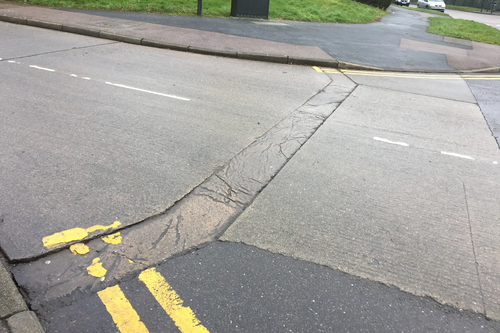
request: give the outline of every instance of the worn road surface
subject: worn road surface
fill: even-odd
[[[499,222],[500,170],[498,91],[500,84],[499,75],[467,75],[383,73],[261,63],[160,50],[28,27],[0,23],[0,94],[2,101],[0,131],[0,245],[11,265],[12,273],[32,310],[36,312],[47,332],[378,332],[500,332]]]

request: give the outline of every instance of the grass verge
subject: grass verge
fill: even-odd
[[[426,9],[422,8],[408,7],[400,7],[402,8],[411,10],[416,11],[424,12],[437,15],[444,16],[450,16],[446,13],[445,13],[435,10]]]
[[[446,8],[449,9],[453,9],[467,11],[476,12],[480,12],[480,8],[476,8],[463,6],[448,5],[447,3]],[[483,11],[488,11],[485,9],[483,9]]]
[[[440,35],[458,38],[491,44],[500,45],[500,30],[484,24],[468,20],[439,17],[429,17],[430,26],[427,28],[427,32]]]
[[[379,9],[350,0],[270,0],[269,19],[276,19],[318,22],[351,23],[370,23],[379,19],[387,13]],[[197,7],[197,0],[17,0],[18,2],[55,7],[102,10],[127,11],[134,12],[157,13],[176,15],[196,15]],[[230,15],[231,0],[203,0],[203,16],[216,17],[226,17]]]

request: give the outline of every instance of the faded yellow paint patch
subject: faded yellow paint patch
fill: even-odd
[[[82,228],[76,228],[67,230],[47,236],[42,239],[44,247],[53,247],[62,244],[77,240],[80,240],[88,236],[88,232]]]
[[[122,224],[118,221],[115,221],[114,223],[108,226],[97,225],[87,228],[86,231],[90,233],[99,230],[106,230],[111,228],[115,228],[121,225]]]
[[[99,230],[106,230],[111,228],[115,228],[121,225],[120,221],[115,221],[114,223],[108,226],[104,226],[98,225],[90,227],[86,229],[80,228],[69,229],[49,236],[43,237],[42,241],[44,246],[48,248],[67,243],[74,241],[81,240],[88,236],[92,232]]]
[[[182,333],[210,333],[199,321],[190,307],[184,306],[182,300],[179,296],[165,280],[160,273],[156,272],[155,268],[151,268],[142,272],[139,276],[139,278],[146,286],[166,312],[171,318]]]
[[[134,263],[132,260],[128,259],[129,263]]]
[[[88,246],[82,243],[77,243],[72,245],[71,245],[69,249],[74,254],[83,255],[89,253],[89,250]]]
[[[121,243],[122,239],[121,235],[120,237],[120,232],[119,232],[106,236],[102,237],[101,239],[105,242],[111,244],[117,244]]]
[[[313,69],[318,72],[321,73],[323,73],[323,70],[320,68],[316,66],[313,66]]]
[[[92,263],[87,269],[88,274],[95,277],[104,277],[107,272],[107,270],[101,265],[103,264],[99,262],[100,260],[100,258],[98,257],[94,259],[93,259]]]
[[[137,313],[132,306],[118,285],[110,287],[98,292],[97,293],[99,297],[105,306],[107,311],[111,316],[118,329],[122,333],[147,333],[149,332]]]

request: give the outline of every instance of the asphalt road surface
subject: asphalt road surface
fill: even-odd
[[[3,204],[0,243],[10,260],[20,260],[38,256],[48,251],[40,241],[44,237],[69,228],[88,228],[95,225],[108,226],[119,220],[122,226],[132,224],[165,210],[202,182],[229,159],[328,84],[329,80],[304,67],[289,67],[200,56],[108,42],[97,39],[2,23],[1,86],[3,104],[0,140],[2,147],[1,187],[5,189],[0,195]]]
[[[12,274],[48,332],[425,332],[500,332],[499,223],[500,150],[497,144],[499,115],[495,106],[500,77],[493,75],[431,75],[348,71],[261,63],[166,51],[2,23],[0,27],[1,115],[0,148],[0,246],[12,264]],[[67,248],[80,240],[80,247]]]

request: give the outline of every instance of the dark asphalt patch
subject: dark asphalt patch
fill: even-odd
[[[432,300],[418,297],[405,293],[393,287],[355,277],[326,267],[272,253],[239,243],[216,242],[203,249],[159,265],[156,269],[194,312],[201,323],[211,332],[414,332],[499,332],[500,323],[486,320],[481,315],[440,305]],[[111,332],[111,319],[95,295],[43,317],[47,327],[56,332],[92,332],[91,327],[102,327],[101,332]],[[133,307],[138,310],[141,320],[151,332],[175,331],[167,315],[159,309],[158,304],[140,281],[136,278],[119,285]]]
[[[476,80],[466,80],[471,90],[475,97],[489,127],[500,149],[500,81]]]

